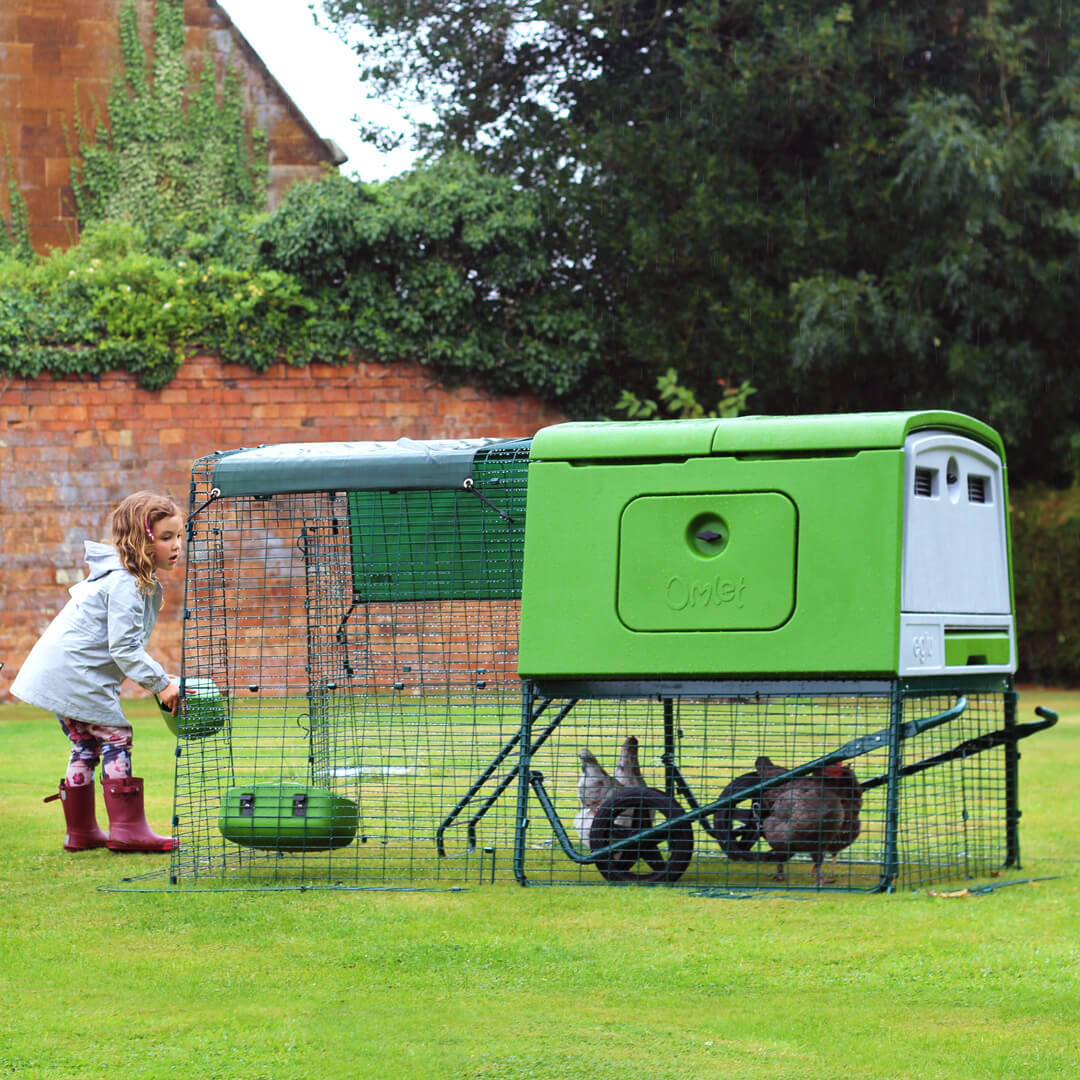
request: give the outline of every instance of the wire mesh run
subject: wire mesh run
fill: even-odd
[[[871,891],[991,873],[1016,860],[1009,776],[1006,697],[1005,693],[907,692],[892,684],[859,690],[790,687],[696,698],[658,695],[645,699],[602,697],[535,699],[525,832],[518,878],[535,884],[662,882],[725,888],[802,888]],[[631,842],[605,859],[595,856],[636,831],[681,819],[691,819],[656,836],[653,845]],[[650,800],[630,798],[625,786],[652,789]],[[806,769],[844,749],[844,757]]]
[[[880,682],[544,685],[521,681],[516,674],[528,446],[507,444],[478,456],[470,486],[452,490],[381,490],[211,498],[215,457],[195,463],[185,608],[182,711],[177,744],[174,829],[180,840],[168,871],[173,886],[200,888],[451,888],[509,881],[550,886],[650,882],[702,887],[876,890],[984,875],[1018,862],[1013,696],[1008,681],[997,677],[973,687]]]
[[[946,880],[959,880],[988,875],[1005,867],[1019,864],[1016,794],[1016,740],[1002,735],[1015,733],[1015,694],[1010,690],[1000,693],[968,693],[966,709],[955,719],[902,744],[897,791],[898,884],[903,887],[920,887]],[[946,708],[956,695],[921,690],[907,693],[904,698],[905,715],[936,713]]]
[[[455,884],[490,875],[491,852],[480,850],[439,857],[434,836],[445,810],[520,727],[520,686],[516,669],[527,444],[479,454],[470,487],[456,490],[376,491],[217,498],[194,518],[189,539],[183,663],[185,687],[212,679],[226,722],[209,734],[177,740],[175,828],[181,843],[169,869],[173,883],[231,885]],[[215,457],[195,463],[191,505],[210,500]],[[507,802],[494,810],[489,823],[500,836],[510,837],[513,806]],[[188,692],[183,698],[185,713],[200,699]]]

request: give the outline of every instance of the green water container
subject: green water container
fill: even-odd
[[[326,790],[297,783],[284,782],[234,786],[226,791],[218,821],[218,828],[226,839],[245,847],[286,852],[301,852],[327,850],[347,846],[356,837],[360,809],[355,802]]]
[[[224,700],[215,682],[211,678],[197,677],[182,677],[180,681],[181,692],[178,715],[174,715],[158,703],[167,726],[174,735],[184,739],[203,738],[217,733],[225,727],[226,715]]]

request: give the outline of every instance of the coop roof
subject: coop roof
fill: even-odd
[[[963,434],[992,448],[1004,461],[1004,448],[1000,436],[989,426],[962,413],[940,410],[934,411],[785,416],[749,416],[727,419],[711,418],[667,421],[573,422],[555,425],[539,431],[532,441],[531,458],[558,461],[692,457],[725,454],[814,454],[902,447],[909,433],[925,429],[945,430]]]
[[[486,438],[424,441],[402,438],[392,442],[338,442],[277,444],[220,453],[213,470],[212,485],[224,496],[260,496],[298,492],[460,488],[471,475],[477,454],[486,455],[501,449],[527,451],[528,440],[502,440]]]

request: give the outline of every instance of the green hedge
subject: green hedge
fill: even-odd
[[[1013,495],[1011,513],[1015,597],[1018,619],[1020,666],[1018,678],[1022,681],[1046,684],[1080,685],[1080,486],[1066,491],[1026,491]]]
[[[200,349],[260,371],[277,360],[300,366],[314,360],[341,364],[355,357],[421,363],[444,385],[470,384],[503,394],[531,391],[565,410],[579,406],[590,372],[604,369],[598,320],[558,268],[551,267],[537,198],[508,180],[483,173],[470,158],[452,154],[428,167],[378,185],[333,176],[292,186],[277,210],[265,216],[228,211],[211,227],[188,230],[183,219],[161,221],[151,230],[123,220],[89,226],[76,247],[27,264],[0,250],[0,374],[31,378],[47,373],[92,375],[114,367],[131,371],[150,390],[167,384],[185,358]]]

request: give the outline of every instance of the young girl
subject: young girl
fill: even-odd
[[[63,850],[78,851],[106,846],[113,851],[171,851],[176,840],[154,833],[145,822],[142,780],[131,775],[132,728],[119,703],[120,686],[127,677],[158,697],[162,704],[175,714],[180,688],[144,650],[161,605],[162,589],[155,572],[174,569],[181,555],[183,521],[173,500],[144,490],[124,499],[113,511],[111,522],[113,546],[87,541],[84,546],[90,576],[70,589],[71,598],[32,649],[12,685],[12,693],[24,701],[57,713],[61,728],[73,745],[67,771],[57,793],[44,800],[62,799],[67,829]],[[93,774],[99,760],[109,828],[108,836],[99,828],[95,817]]]

